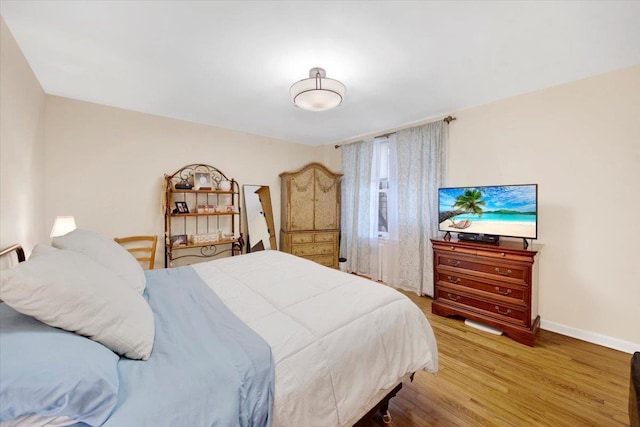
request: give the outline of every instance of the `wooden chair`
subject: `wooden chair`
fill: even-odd
[[[157,242],[157,235],[152,236],[135,236],[119,238],[114,238],[115,241],[125,247],[144,267],[146,262],[150,271],[154,268],[155,257]]]

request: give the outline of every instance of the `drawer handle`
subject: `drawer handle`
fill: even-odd
[[[512,293],[511,289],[506,289],[505,293],[500,290],[500,287],[496,286],[495,289],[499,294],[504,295],[508,295]]]
[[[505,276],[508,276],[513,272],[509,269],[505,270],[507,271],[502,271],[500,268],[496,267],[495,270],[498,274]]]
[[[447,276],[448,280],[452,283],[454,284],[458,284],[459,283],[461,279],[459,278],[454,278],[451,276]]]
[[[496,311],[501,314],[506,315],[510,314],[511,312],[510,308],[509,310],[508,308],[505,312],[501,311],[500,307],[499,306],[495,306]]]
[[[462,263],[459,261],[449,260],[449,265],[453,266],[456,267],[454,266],[458,266]]]
[[[449,298],[450,299],[454,301],[458,301],[460,298],[459,296],[451,295],[453,294],[449,293],[447,295]]]

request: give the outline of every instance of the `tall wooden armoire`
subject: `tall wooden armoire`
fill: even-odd
[[[338,268],[340,217],[340,181],[342,174],[335,174],[319,163],[311,163],[294,172],[285,172],[281,174],[281,221],[280,250],[298,256],[308,259],[329,267]]]

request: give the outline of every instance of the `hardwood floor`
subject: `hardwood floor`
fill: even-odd
[[[431,314],[431,299],[406,292],[428,317],[437,338],[439,354],[439,371],[437,375],[418,371],[412,384],[406,384],[389,405],[392,418],[389,427],[428,426],[603,426],[629,425],[628,400],[631,355],[550,332],[541,330],[535,348],[519,344],[505,336],[498,336],[467,327],[460,318],[447,318]]]

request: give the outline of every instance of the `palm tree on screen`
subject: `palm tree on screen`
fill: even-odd
[[[457,197],[453,205],[454,208],[458,208],[468,213],[482,215],[483,211],[481,206],[485,206],[485,201],[480,198],[482,198],[482,194],[481,190],[475,189],[469,189],[465,190],[463,194]]]

